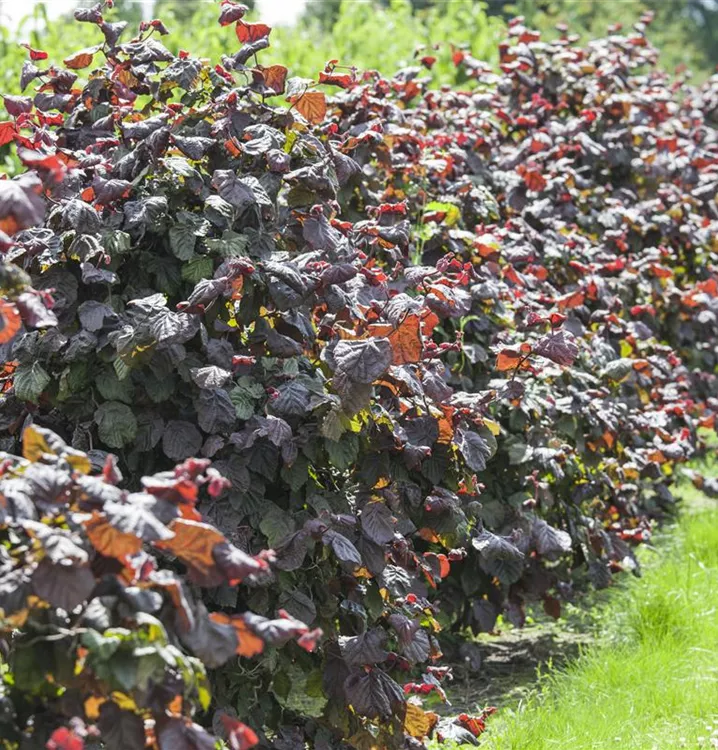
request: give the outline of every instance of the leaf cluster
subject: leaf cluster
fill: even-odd
[[[81,526],[97,553],[111,558],[116,531],[133,534],[132,557],[150,550],[176,557],[205,596],[194,605],[228,640],[204,631],[181,642],[211,669],[216,705],[246,718],[277,747],[407,747],[434,732],[439,718],[419,706],[420,695],[444,698],[441,629],[494,631],[499,613],[520,626],[528,603],[539,602],[554,617],[584,579],[605,587],[619,570],[640,571],[632,547],[649,538],[653,521],[671,512],[674,466],[694,453],[700,427],[714,427],[718,328],[715,228],[715,80],[695,90],[656,71],[645,18],[631,31],[580,47],[568,31],[551,44],[516,20],[500,47],[501,75],[456,46],[452,61],[468,90],[432,89],[427,59],[388,78],[329,63],[312,79],[292,78],[283,65],[261,66],[257,56],[270,44],[271,28],[246,20],[244,6],[224,1],[219,19],[239,48],[216,64],[165,48],[161,21],[143,23],[136,36],[108,18],[107,2],[77,12],[99,40],[57,67],[30,58],[22,70],[24,96],[4,98],[10,119],[0,128],[28,171],[0,184],[6,367],[0,413],[5,450],[16,451],[24,423],[62,435],[56,456],[86,455],[97,473],[117,463],[135,496],[161,497],[176,462],[201,468],[211,492],[193,496],[190,516],[160,517],[143,529],[92,516]],[[279,643],[288,630],[309,648],[320,628],[326,636],[317,655],[293,647],[222,666],[248,633]],[[435,731],[463,742],[484,719],[469,719]],[[139,502],[132,523],[144,523]]]
[[[143,749],[150,741],[160,748],[214,747],[215,739],[193,719],[211,706],[207,669],[244,657],[251,657],[295,639],[301,647],[312,650],[319,633],[282,611],[277,619],[268,619],[247,611],[240,614],[209,613],[197,592],[204,586],[250,584],[270,575],[271,551],[253,557],[232,544],[215,527],[201,521],[195,506],[202,491],[216,497],[228,483],[204,460],[191,459],[169,471],[142,478],[142,491],[130,492],[117,486],[122,478],[115,458],[109,455],[100,474],[91,473],[91,457],[67,445],[57,434],[32,424],[23,431],[23,458],[4,454],[0,474],[0,624],[6,661],[0,690],[2,747],[93,747],[101,737],[104,749]],[[230,715],[222,715],[224,737],[231,745],[257,738],[253,731]]]

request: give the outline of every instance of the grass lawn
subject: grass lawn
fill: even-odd
[[[603,637],[566,668],[553,670],[540,677],[537,692],[514,709],[504,709],[491,719],[480,744],[488,750],[674,750],[681,748],[718,748],[718,503],[704,499],[691,487],[684,488],[685,511],[676,527],[667,531],[655,550],[643,549],[644,578],[630,582],[614,593],[598,615]]]

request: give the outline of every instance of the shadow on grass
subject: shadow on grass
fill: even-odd
[[[641,582],[625,575],[608,592],[595,592],[585,597],[558,622],[540,621],[522,630],[508,630],[498,637],[478,639],[477,646],[483,659],[478,675],[470,676],[461,663],[455,666],[456,680],[449,696],[455,705],[445,713],[471,712],[488,704],[500,707],[480,745],[488,750],[601,750],[614,747],[624,750],[673,750],[677,748],[718,748],[718,501],[707,498],[686,481],[678,487],[682,513],[678,522],[665,527],[658,535],[655,546],[640,550],[646,576]],[[715,458],[693,464],[700,473],[716,475],[718,468]]]

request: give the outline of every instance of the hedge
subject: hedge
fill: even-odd
[[[450,671],[439,662],[447,631],[494,631],[499,613],[520,626],[528,603],[539,602],[554,617],[586,579],[605,587],[618,570],[640,571],[632,550],[673,507],[674,468],[700,448],[698,427],[715,427],[718,339],[716,78],[697,90],[656,70],[644,19],[634,30],[580,47],[568,32],[549,45],[516,20],[500,50],[500,75],[457,46],[452,57],[471,89],[429,89],[430,54],[390,78],[330,61],[315,79],[290,78],[286,67],[258,63],[272,29],[243,20],[244,6],[223,1],[219,18],[237,51],[217,64],[166,50],[161,21],[144,22],[133,39],[104,3],[74,14],[97,42],[52,67],[33,49],[22,71],[23,96],[6,96],[0,142],[11,145],[27,172],[0,185],[5,365],[0,420],[4,433],[1,610],[7,635],[6,720],[16,741],[63,748],[68,740],[109,748],[212,748],[209,727],[231,747],[419,747],[427,735],[475,742],[486,716],[443,719],[421,706],[421,695],[441,700]],[[20,653],[48,669],[44,651],[22,651],[34,639],[72,645],[76,666],[24,684],[13,666]],[[84,581],[78,590],[57,592],[44,571],[65,575]],[[176,592],[186,589],[202,625],[188,625]],[[119,735],[101,717],[120,712],[134,731]],[[196,685],[209,667],[214,701]],[[166,567],[177,584],[153,584]],[[62,537],[61,554],[45,537]],[[112,614],[92,621],[100,605]]]

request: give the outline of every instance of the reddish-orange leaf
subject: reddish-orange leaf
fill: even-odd
[[[126,556],[135,554],[142,549],[142,540],[136,535],[119,531],[111,525],[105,516],[97,512],[93,512],[92,517],[83,523],[88,538],[95,549],[103,555],[121,560]]]
[[[19,312],[15,304],[6,300],[0,300],[0,343],[5,343],[11,340],[17,333],[20,329],[22,322]]]
[[[319,76],[319,84],[335,85],[342,88],[349,88],[355,81],[354,77],[349,74],[337,74],[333,73],[329,74],[320,71]]]
[[[395,330],[393,325],[389,323],[373,323],[368,326],[367,331],[373,338],[381,337],[379,338],[387,337]],[[344,335],[343,338],[351,338],[351,336]]]
[[[535,170],[527,170],[523,176],[524,181],[528,189],[537,192],[544,190],[548,183],[541,173]]]
[[[98,49],[95,47],[90,47],[79,51],[64,59],[64,63],[68,68],[75,69],[82,69],[87,67],[92,64],[94,54]]]
[[[308,91],[301,95],[290,97],[289,101],[293,104],[299,113],[308,121],[313,124],[318,124],[322,122],[326,114],[327,110],[326,98],[324,93],[315,91]]]
[[[718,280],[715,278],[711,278],[701,282],[696,283],[696,289],[707,294],[712,297],[718,297]]]
[[[237,22],[236,29],[237,38],[242,44],[247,43],[251,43],[268,36],[272,29],[264,23],[248,23],[241,20]]]
[[[85,746],[84,740],[73,731],[65,727],[60,727],[54,731],[45,745],[46,750],[84,750]]]
[[[227,737],[227,741],[231,750],[248,750],[259,743],[259,739],[255,732],[249,727],[233,717],[223,713],[220,717]]]
[[[438,543],[441,541],[435,531],[427,527],[422,527],[418,532],[419,536],[424,540],[431,543]]]
[[[22,228],[14,216],[10,215],[0,219],[0,231],[1,231],[10,236],[11,236],[17,232]]]
[[[419,317],[416,313],[412,313],[405,316],[399,325],[388,337],[393,349],[393,357],[392,364],[399,365],[420,362],[423,348],[423,344],[420,331],[421,322]]]
[[[527,268],[527,273],[531,274],[536,278],[543,281],[547,279],[549,274],[548,270],[545,266],[541,265],[532,265]]]
[[[63,151],[58,151],[56,155],[57,159],[64,164],[69,168],[74,168],[78,166],[80,161],[73,156]],[[123,195],[129,194],[129,191]]]
[[[423,555],[429,562],[434,561],[438,570],[439,575],[442,580],[450,574],[450,563],[448,557],[442,553],[437,554],[432,552],[428,552]]]
[[[12,379],[17,368],[18,364],[17,359],[3,363],[0,367],[0,393],[4,393],[12,387],[13,383]],[[28,432],[27,428],[24,433]]]
[[[3,146],[13,141],[18,131],[14,121],[8,121],[0,123],[0,146]]]
[[[457,717],[457,721],[465,728],[469,731],[476,737],[483,733],[486,728],[484,716],[476,717],[472,717],[463,713]]]
[[[439,433],[437,442],[445,444],[450,444],[454,436],[453,415],[455,411],[455,408],[449,405],[441,405],[440,407],[444,415],[438,419],[438,427]]]
[[[656,449],[648,452],[646,456],[648,460],[660,464],[666,463],[666,458],[664,453],[660,450]]]
[[[505,348],[497,354],[496,369],[500,371],[507,371],[515,369],[518,367],[524,356],[517,348]]]
[[[264,78],[265,85],[270,88],[278,94],[284,93],[286,78],[289,70],[283,65],[276,64],[266,68],[259,68]]]
[[[441,553],[436,555],[440,565],[440,576],[442,579],[447,577],[450,572],[450,563],[446,555]]]
[[[395,396],[399,394],[400,390],[399,386],[395,383],[389,380],[382,378],[376,381],[376,387],[384,387],[388,389]]]
[[[236,157],[241,154],[241,150],[237,145],[234,138],[226,139],[224,143],[226,149],[227,149],[231,156]]]
[[[62,159],[60,153],[48,154],[38,151],[23,149],[19,149],[18,154],[21,162],[26,166],[30,168],[47,170],[52,176],[55,182],[61,182],[67,171],[66,161]]]
[[[655,276],[659,278],[669,278],[673,276],[673,271],[669,268],[666,267],[659,264],[651,264],[650,269]]]
[[[29,44],[25,43],[20,45],[28,50],[30,58],[33,61],[44,60],[48,58],[48,53],[44,51],[32,48]]]
[[[425,309],[421,312],[422,324],[422,331],[425,337],[431,337],[434,329],[440,322],[439,317],[432,311]]]
[[[248,628],[241,616],[231,616],[218,612],[209,614],[210,619],[216,623],[232,626],[236,632],[238,643],[236,650],[238,655],[250,658],[263,652],[264,646],[264,642]]]
[[[572,309],[581,305],[582,305],[585,299],[585,292],[578,290],[580,291],[571,292],[559,298],[557,301],[558,306],[561,311],[568,309]]]
[[[217,568],[213,555],[213,551],[216,545],[226,542],[225,537],[211,525],[182,518],[176,518],[170,523],[168,528],[176,535],[172,538],[155,542],[156,547],[169,551],[182,561],[190,570],[190,576],[200,580],[212,579],[216,577]]]
[[[181,716],[183,707],[183,697],[180,695],[175,695],[172,699],[167,706],[167,711],[171,714],[178,716]]]
[[[457,67],[461,64],[466,56],[466,52],[452,46],[452,60],[453,64]]]

